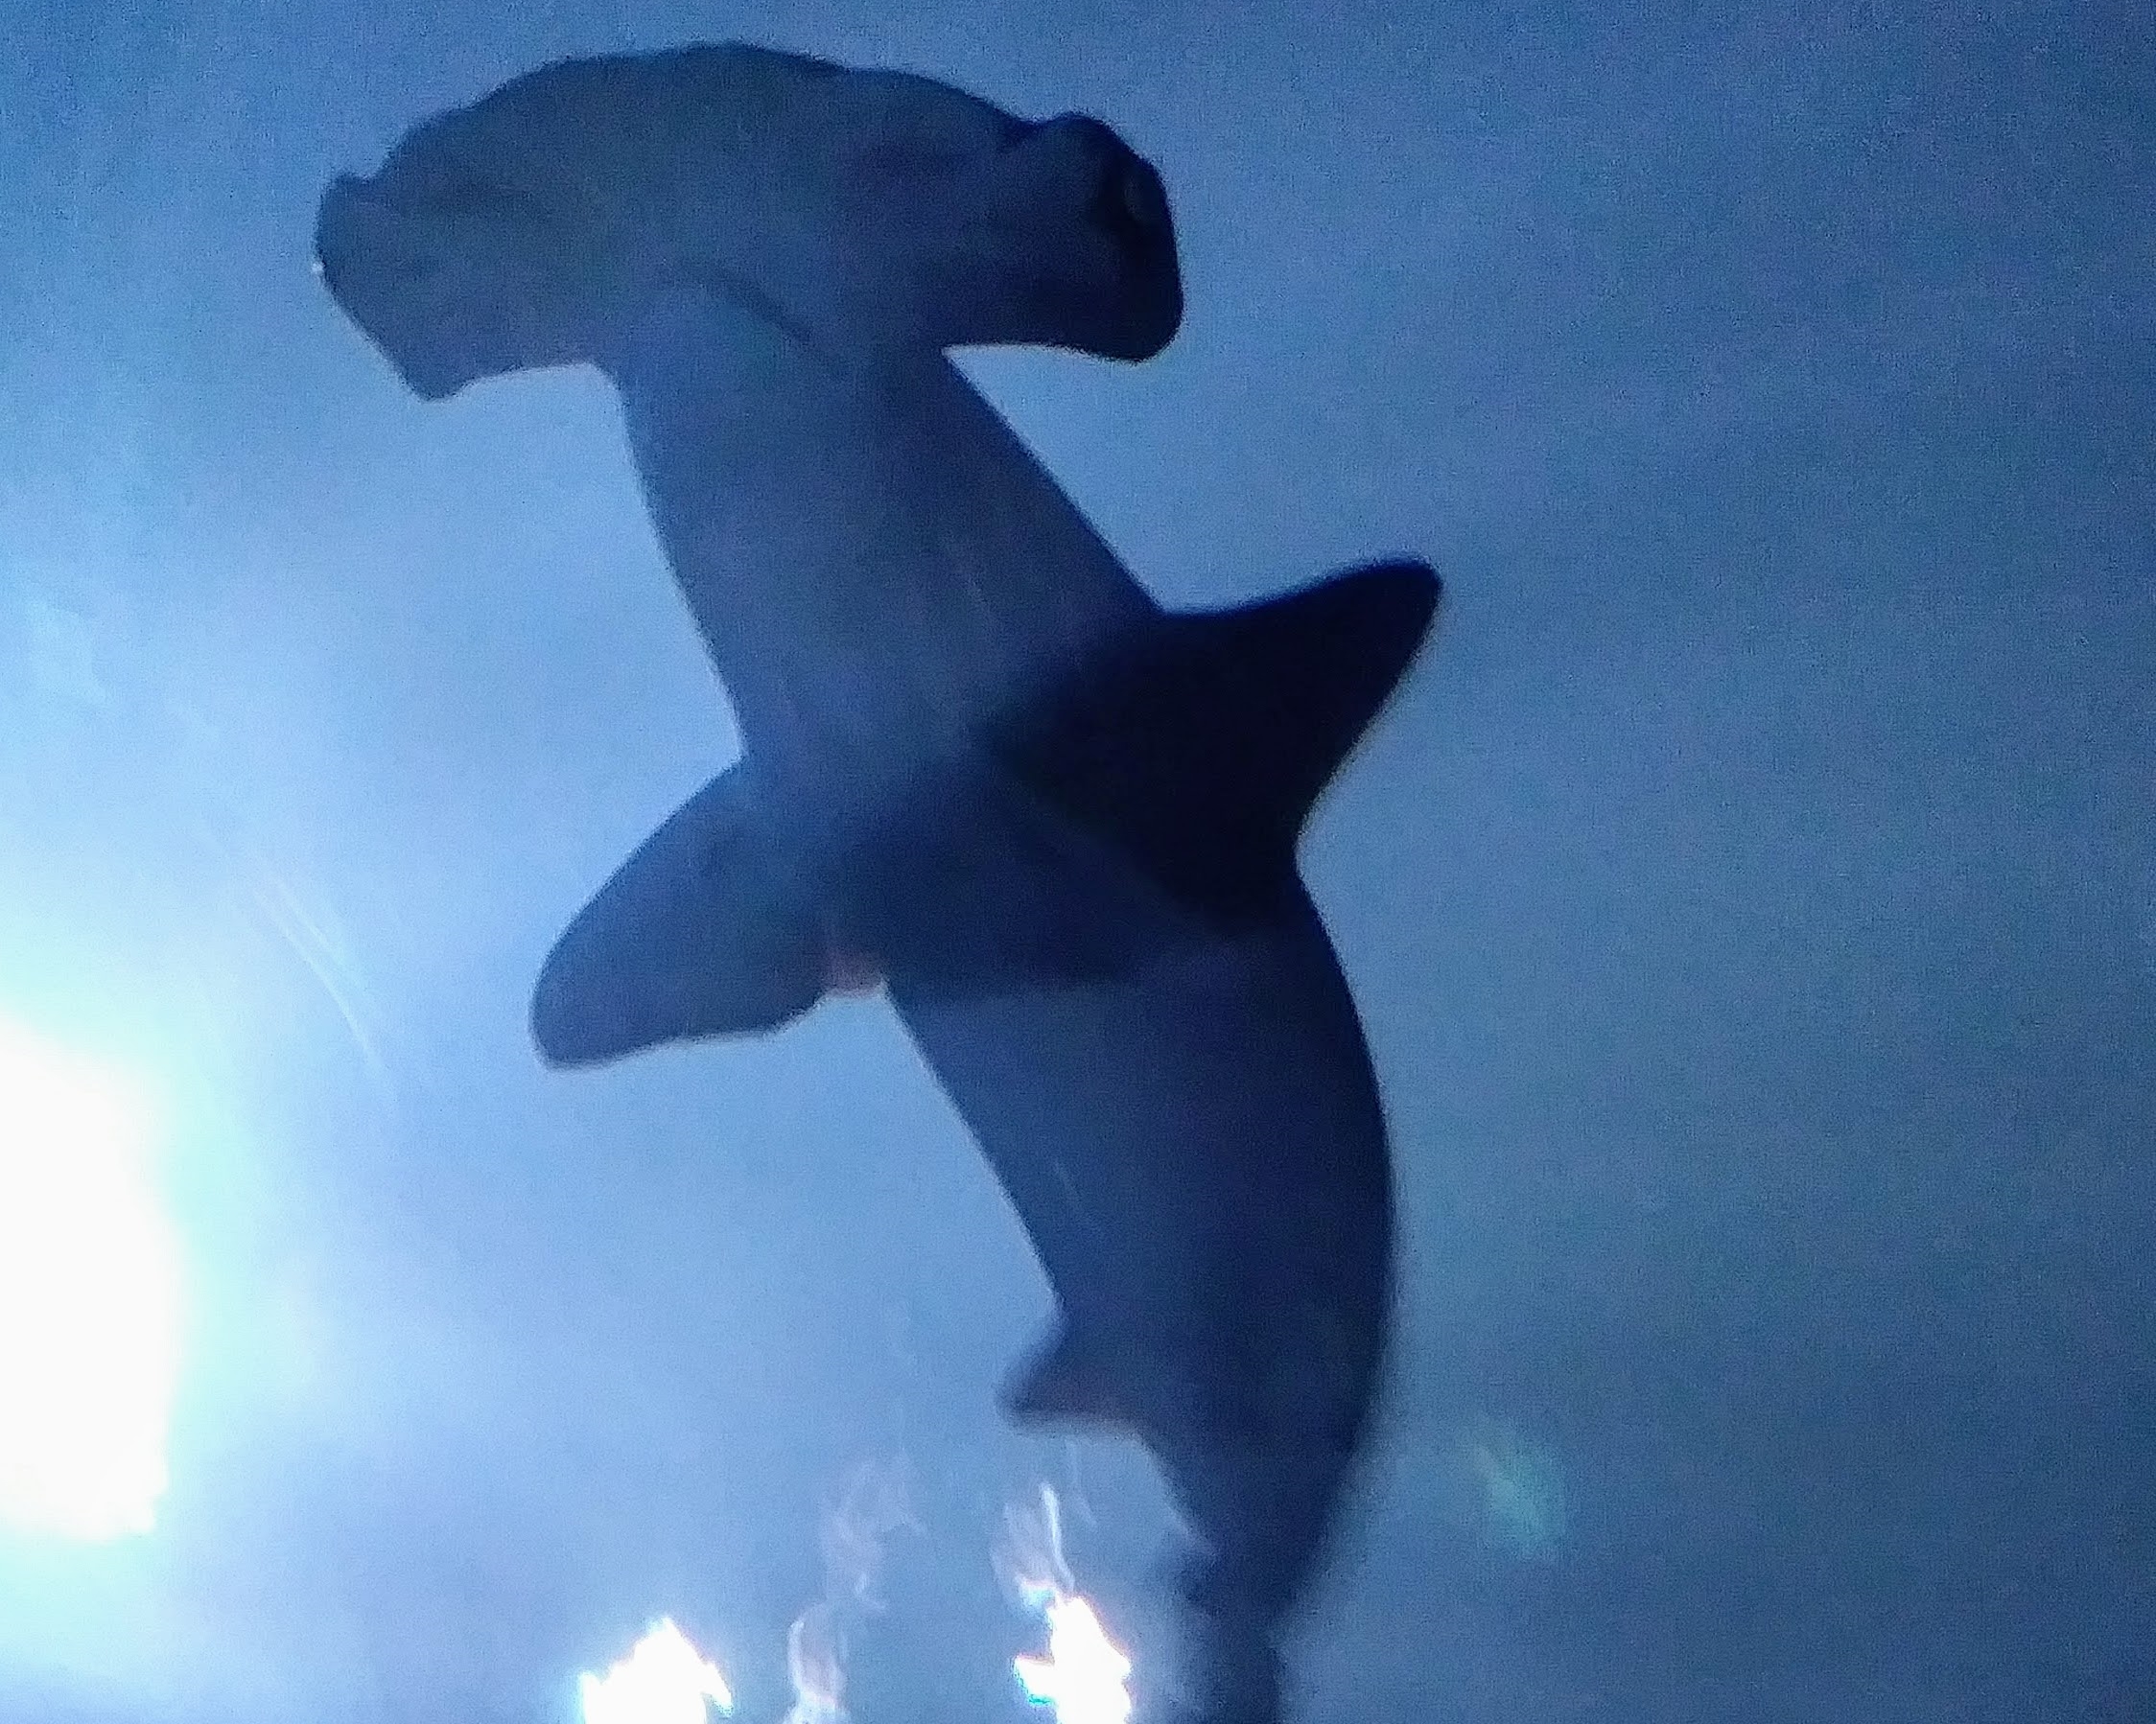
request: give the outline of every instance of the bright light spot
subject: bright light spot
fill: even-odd
[[[151,1169],[152,1118],[144,1100],[115,1076],[0,1019],[0,1519],[27,1531],[100,1541],[150,1530],[167,1482],[166,1445],[180,1357],[180,1252],[176,1233],[159,1206]]]
[[[1133,1668],[1131,1660],[1110,1640],[1090,1602],[1078,1595],[1063,1550],[1060,1503],[1052,1487],[1043,1484],[1037,1507],[1007,1507],[996,1562],[1000,1574],[1024,1606],[1044,1618],[1050,1634],[1047,1658],[1019,1656],[1012,1666],[1030,1702],[1052,1708],[1060,1724],[1125,1724],[1134,1707],[1127,1682]]]
[[[601,1676],[586,1672],[579,1679],[583,1724],[707,1724],[710,1705],[730,1713],[734,1705],[733,1695],[720,1671],[703,1657],[670,1619],[656,1623],[625,1657]]]
[[[1060,1724],[1124,1724],[1133,1708],[1126,1681],[1132,1670],[1131,1660],[1109,1639],[1090,1604],[1080,1596],[1057,1597],[1045,1607],[1049,1630],[1049,1652],[1046,1660],[1021,1656],[1014,1661],[1014,1668],[1031,1702],[1053,1707]]]

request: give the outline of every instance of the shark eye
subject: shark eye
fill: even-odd
[[[1157,244],[1167,227],[1169,217],[1165,195],[1153,169],[1126,152],[1125,159],[1112,161],[1104,168],[1088,206],[1088,214],[1099,227],[1129,244]]]

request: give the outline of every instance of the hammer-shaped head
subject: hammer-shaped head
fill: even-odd
[[[732,44],[557,62],[413,128],[371,177],[340,177],[322,198],[316,238],[318,268],[334,297],[420,395],[437,399],[485,376],[585,361],[617,372],[652,296],[688,288],[728,293],[839,360],[973,344],[1042,344],[1133,361],[1159,353],[1181,323],[1182,295],[1172,221],[1159,174],[1103,123],[1076,114],[1033,124],[937,81]]]

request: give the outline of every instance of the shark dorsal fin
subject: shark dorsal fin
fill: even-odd
[[[1167,616],[1107,652],[1005,732],[1006,753],[1031,783],[1129,851],[1183,900],[1230,920],[1263,912],[1293,875],[1294,847],[1309,810],[1396,686],[1428,629],[1441,587],[1426,563],[1391,562],[1356,569],[1280,596],[1230,610]]]
[[[1176,618],[1179,630],[1193,641],[1178,669],[1207,700],[1215,719],[1207,746],[1231,793],[1243,802],[1252,819],[1291,847],[1311,808],[1392,693],[1417,652],[1434,615],[1441,589],[1435,572],[1418,561],[1362,567],[1274,598],[1234,609]]]

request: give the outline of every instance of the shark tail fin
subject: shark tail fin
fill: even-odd
[[[1121,846],[1181,897],[1230,921],[1266,913],[1292,877],[1295,844],[1312,807],[1413,661],[1435,614],[1441,585],[1433,569],[1418,560],[1359,567],[1282,595],[1226,611],[1171,615],[1090,665],[1079,681],[1031,714],[1010,738],[1018,766],[1040,789]]]

